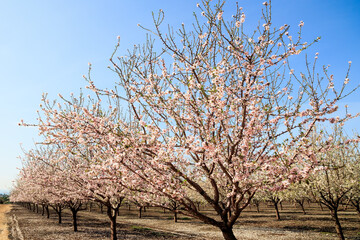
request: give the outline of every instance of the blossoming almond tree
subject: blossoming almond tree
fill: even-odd
[[[306,214],[305,205],[305,201],[307,200],[309,201],[310,200],[307,185],[305,182],[299,182],[291,184],[291,185],[284,194],[285,194],[285,198],[290,201],[292,201],[300,206],[302,211],[305,216]]]
[[[336,231],[339,239],[345,239],[338,215],[340,205],[345,202],[346,198],[350,197],[352,189],[355,189],[359,182],[357,168],[359,156],[359,152],[355,150],[359,140],[351,140],[346,138],[343,134],[343,130],[339,127],[335,127],[332,133],[321,131],[318,133],[319,137],[314,144],[327,144],[331,141],[332,148],[325,151],[321,151],[316,154],[316,157],[320,162],[319,166],[321,166],[316,173],[311,174],[310,178],[306,181],[308,185],[308,190],[317,201],[327,207],[330,211],[331,216],[335,224]]]
[[[30,194],[33,188],[40,190],[35,193],[37,194],[32,194],[35,198],[46,199],[46,202],[54,206],[59,218],[59,223],[61,223],[61,210],[65,205],[69,207],[72,213],[74,231],[77,231],[77,214],[83,203],[89,199],[82,194],[82,189],[78,188],[76,183],[72,177],[73,173],[69,171],[69,165],[64,162],[62,157],[58,153],[57,148],[47,146],[27,151],[23,160],[23,165],[20,176],[21,182],[26,183],[27,187],[23,190],[26,194]],[[30,202],[34,202],[34,198],[33,200]]]
[[[49,164],[54,167],[60,162],[66,167],[61,169],[63,178],[69,179],[83,197],[87,199],[99,202],[107,207],[107,213],[111,223],[111,240],[117,239],[116,230],[116,219],[119,208],[126,194],[125,189],[121,183],[122,173],[119,163],[113,161],[112,151],[107,148],[111,145],[105,143],[111,140],[107,134],[109,131],[116,134],[117,126],[113,118],[113,111],[108,113],[101,110],[99,103],[91,100],[87,106],[85,100],[82,96],[76,98],[72,96],[69,101],[64,99],[62,104],[58,103],[57,108],[44,97],[43,101],[42,110],[43,115],[40,114],[38,126],[41,134],[46,138],[44,143],[55,146],[59,154],[59,158],[52,158]],[[131,200],[131,195],[127,197]]]
[[[124,181],[129,189],[141,192],[144,199],[148,196],[162,196],[175,201],[182,205],[181,213],[186,214],[218,227],[222,232],[225,239],[235,239],[232,228],[241,213],[248,205],[257,190],[264,188],[277,190],[287,188],[290,183],[306,178],[313,167],[318,163],[314,154],[319,150],[308,140],[317,122],[344,122],[353,116],[349,115],[335,118],[329,116],[338,110],[337,102],[353,91],[345,88],[348,81],[348,73],[342,86],[335,88],[333,76],[324,69],[325,80],[313,71],[298,74],[287,65],[289,57],[299,54],[311,45],[301,41],[300,35],[304,22],[299,23],[299,35],[295,38],[289,35],[289,26],[273,27],[271,19],[271,3],[264,2],[262,25],[249,35],[242,30],[245,23],[245,13],[238,6],[229,22],[224,18],[223,1],[216,3],[205,0],[198,5],[202,16],[196,19],[193,30],[189,31],[183,26],[175,33],[170,29],[168,33],[162,33],[161,28],[165,13],[160,11],[158,17],[154,17],[155,30],[154,34],[162,44],[161,53],[156,52],[152,37],[142,47],[137,46],[125,56],[115,59],[113,53],[111,61],[125,95],[115,90],[99,90],[89,78],[89,88],[96,92],[127,101],[134,117],[132,125],[122,122],[122,129],[129,132],[113,143],[123,143],[112,147],[120,164],[132,175],[126,176],[132,181]],[[214,218],[198,210],[193,198],[187,194],[188,190],[196,191],[215,211],[219,218]],[[145,190],[137,182],[147,186]],[[180,35],[180,41],[175,38]]]

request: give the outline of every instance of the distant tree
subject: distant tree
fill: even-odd
[[[331,216],[334,222],[339,239],[345,239],[338,214],[340,205],[348,198],[351,197],[351,192],[359,185],[359,176],[357,172],[356,165],[358,165],[359,157],[359,153],[356,151],[357,141],[349,140],[344,134],[342,129],[336,125],[333,132],[320,130],[316,135],[313,144],[318,145],[331,143],[332,147],[327,149],[326,151],[320,151],[315,155],[319,162],[319,167],[317,171],[313,173],[307,181],[308,185],[308,190],[312,195],[316,201],[326,206],[330,211]]]
[[[9,195],[7,194],[0,194],[0,204],[4,204],[9,203]]]

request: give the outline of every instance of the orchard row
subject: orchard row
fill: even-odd
[[[112,70],[118,78],[116,85],[109,90],[98,88],[89,75],[85,78],[93,95],[65,98],[60,95],[60,101],[51,101],[44,95],[37,124],[21,124],[27,126],[36,125],[43,140],[33,149],[25,152],[23,164],[17,184],[11,195],[13,201],[67,205],[76,216],[80,204],[89,200],[98,202],[107,207],[107,213],[111,221],[112,239],[116,239],[116,215],[123,199],[142,205],[149,204],[193,217],[219,228],[226,240],[234,240],[233,226],[244,209],[256,198],[270,192],[277,198],[288,190],[301,198],[308,195],[309,190],[316,200],[331,208],[340,239],[344,238],[337,216],[338,205],[343,201],[358,201],[358,137],[348,138],[342,134],[342,127],[348,120],[359,116],[349,114],[346,107],[343,116],[337,116],[339,102],[357,89],[349,86],[349,68],[343,79],[336,79],[324,68],[322,73],[317,72],[315,56],[314,63],[306,62],[306,71],[298,73],[290,67],[289,60],[307,49],[312,43],[302,42],[301,33],[304,23],[298,25],[299,36],[291,37],[289,25],[274,27],[271,21],[271,3],[264,2],[263,16],[258,27],[248,35],[244,30],[246,17],[241,7],[235,6],[233,15],[226,20],[223,8],[225,2],[214,3],[210,0],[205,0],[197,6],[201,12],[190,31],[183,26],[175,33],[170,29],[166,34],[162,29],[164,11],[154,16],[154,35],[162,46],[160,51],[155,51],[158,45],[150,36],[144,46],[136,46],[124,56],[116,57],[119,41],[110,60]],[[199,210],[197,202],[204,202],[216,212],[217,218]],[[322,131],[322,126],[331,129],[330,124],[334,130]]]

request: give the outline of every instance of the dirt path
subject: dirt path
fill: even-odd
[[[0,240],[8,240],[8,236],[7,221],[7,217],[6,213],[8,213],[11,209],[12,206],[8,204],[0,204]]]

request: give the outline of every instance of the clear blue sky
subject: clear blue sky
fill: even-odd
[[[115,75],[106,68],[109,64],[108,60],[116,43],[116,37],[121,35],[121,47],[120,54],[136,43],[141,43],[146,33],[137,26],[138,22],[147,27],[152,27],[151,11],[165,10],[166,22],[177,27],[183,22],[190,27],[193,11],[197,11],[196,1],[181,0],[75,0],[0,0],[0,7],[0,173],[0,192],[10,189],[12,182],[16,176],[17,170],[21,165],[18,157],[21,153],[20,142],[27,150],[38,137],[36,129],[20,127],[16,124],[23,118],[26,122],[35,122],[42,92],[48,92],[51,99],[57,97],[58,92],[66,96],[71,92],[78,92],[85,84],[81,75],[87,74],[88,62],[93,63],[93,79],[101,85],[111,87],[116,79]],[[332,73],[343,82],[348,60],[353,61],[351,77],[352,84],[360,83],[360,46],[358,42],[360,38],[360,0],[302,0],[273,0],[273,18],[276,26],[286,23],[296,28],[301,19],[305,22],[303,39],[309,42],[319,36],[323,39],[308,52],[312,57],[315,52],[320,52],[320,64],[330,64]],[[255,21],[259,18],[263,0],[240,0],[238,4],[244,8],[247,17],[246,24],[253,26]],[[357,93],[348,99],[350,107],[360,110],[360,95]],[[232,12],[236,2],[228,0],[224,12]],[[355,129],[359,119],[351,123]]]

